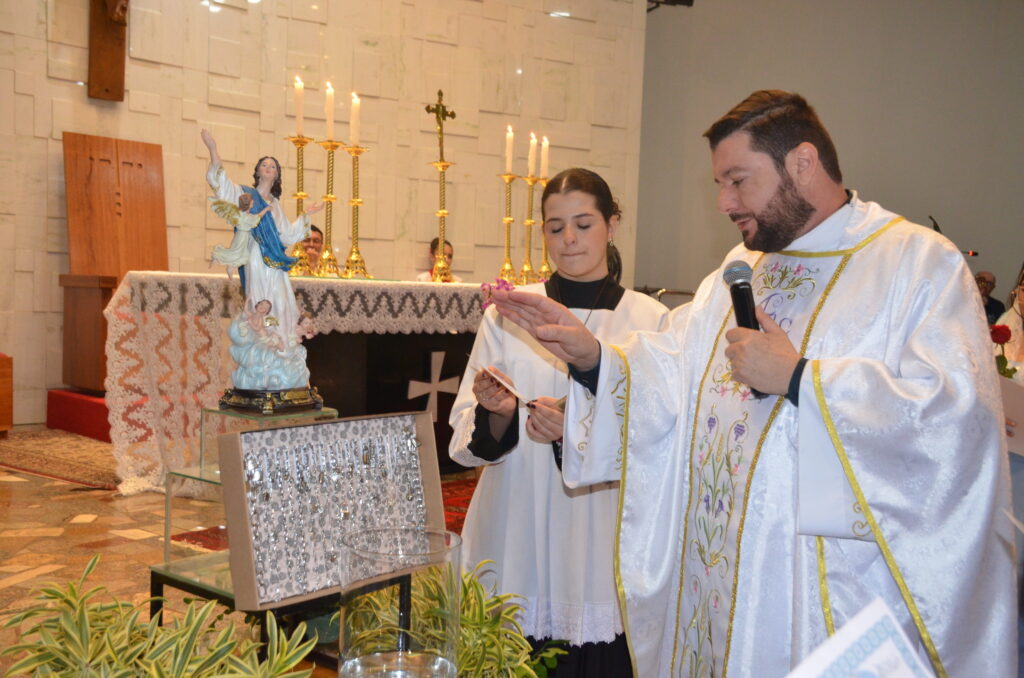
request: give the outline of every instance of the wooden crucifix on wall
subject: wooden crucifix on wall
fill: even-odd
[[[88,97],[114,101],[123,101],[125,76],[127,13],[130,0],[90,0],[88,91]]]

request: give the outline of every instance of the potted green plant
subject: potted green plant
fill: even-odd
[[[311,675],[309,670],[292,670],[315,645],[315,638],[303,642],[304,625],[299,625],[290,637],[278,628],[274,615],[268,612],[266,619],[268,641],[264,660],[257,657],[260,644],[244,639],[238,640],[233,621],[218,629],[218,622],[224,615],[214,616],[216,601],[188,603],[182,616],[161,627],[158,617],[144,622],[141,613],[148,600],[138,607],[112,598],[108,603],[99,600],[103,587],[86,588],[86,579],[100,560],[96,555],[89,562],[80,578],[61,587],[55,584],[42,588],[38,597],[40,603],[11,617],[3,624],[7,628],[29,625],[20,633],[20,642],[4,650],[3,655],[21,655],[8,671],[8,675],[130,677],[144,675],[162,678],[203,678],[207,676],[247,676],[301,678]]]

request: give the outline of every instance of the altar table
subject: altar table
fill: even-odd
[[[243,305],[239,282],[223,274],[195,274],[133,271],[126,274],[104,312],[108,324],[106,398],[120,490],[126,494],[163,488],[164,472],[197,463],[202,408],[216,406],[225,389],[231,385],[230,374],[235,366],[228,352],[227,326]],[[444,364],[446,372],[460,374],[466,362],[466,334],[475,332],[481,317],[481,293],[478,285],[311,278],[292,278],[299,310],[312,313],[321,332],[335,331],[347,335],[434,335],[432,341],[443,342],[449,353],[461,352]],[[331,335],[312,340],[326,343],[330,355],[316,355],[312,344],[309,349],[313,385],[324,365],[360,367],[369,345],[394,351],[401,346],[401,338],[362,341],[363,353],[351,352],[349,343],[340,351],[329,348]],[[432,407],[442,386],[449,393],[456,377],[441,378],[442,350],[428,354],[429,368],[414,393],[429,395]],[[408,410],[425,408],[421,398],[409,401]],[[398,351],[394,360],[409,360],[408,352]]]

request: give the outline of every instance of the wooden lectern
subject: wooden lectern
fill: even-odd
[[[96,392],[104,391],[106,323],[102,312],[125,272],[132,270],[167,270],[168,259],[161,145],[151,144],[65,132],[63,137],[68,225],[69,275],[61,275],[59,281],[64,291],[64,334],[63,379],[70,387]]]

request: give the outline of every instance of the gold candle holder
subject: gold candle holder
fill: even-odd
[[[357,145],[341,147],[352,157],[352,196],[348,202],[352,209],[352,233],[351,238],[352,242],[350,251],[345,263],[344,270],[340,273],[340,277],[348,279],[359,277],[373,279],[366,269],[365,261],[359,250],[358,242],[359,234],[359,208],[363,201],[359,196],[359,158],[368,149]]]
[[[539,279],[546,281],[551,278],[553,271],[548,260],[548,250],[546,240],[543,234],[543,224],[542,222],[539,234],[542,242],[542,260],[538,272]],[[547,177],[539,178],[538,182],[542,187],[542,195],[548,181]]]
[[[296,216],[301,215],[304,210],[304,199],[309,196],[304,190],[304,147],[311,142],[312,138],[299,135],[286,137],[297,148],[297,167],[296,192],[292,195],[296,202]],[[293,247],[291,256],[297,259],[289,271],[289,275],[293,277],[300,276],[307,276],[311,274],[308,257],[300,240]]]
[[[502,221],[504,225],[504,261],[499,273],[498,278],[514,284],[517,281],[516,272],[511,260],[511,227],[514,220],[512,216],[512,185],[515,179],[519,178],[516,174],[509,173],[498,175],[503,181],[505,185],[505,215]]]
[[[318,277],[339,277],[341,273],[338,262],[333,250],[332,240],[333,205],[336,200],[334,193],[334,169],[335,151],[344,145],[340,142],[333,140],[326,140],[317,143],[327,151],[327,192],[322,198],[325,204],[324,231],[324,239],[322,252],[316,270],[311,273]]]
[[[431,282],[452,282],[452,277],[449,263],[445,256],[446,228],[446,218],[448,214],[446,207],[446,172],[454,163],[442,160],[429,163],[439,171],[439,208],[435,213],[439,220],[438,246],[435,252],[435,257],[431,272]]]
[[[525,248],[524,259],[516,282],[521,285],[537,282],[538,277],[532,266],[532,228],[536,223],[533,218],[534,202],[534,186],[540,179],[532,174],[521,178],[528,184],[527,203],[527,217],[523,222],[525,229]]]

